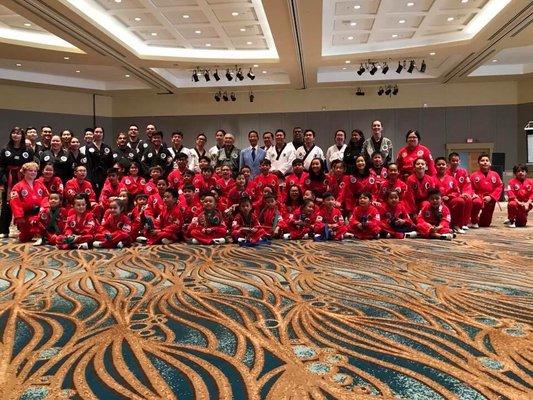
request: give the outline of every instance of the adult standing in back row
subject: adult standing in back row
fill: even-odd
[[[389,138],[383,137],[382,133],[383,131],[383,124],[378,120],[373,121],[371,126],[372,132],[372,136],[364,141],[362,149],[362,155],[364,156],[368,163],[371,159],[373,153],[377,151],[382,154],[383,162],[384,166],[388,165],[392,160],[393,154],[393,146],[392,142]]]

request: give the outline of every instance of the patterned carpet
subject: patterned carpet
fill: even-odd
[[[452,242],[417,240],[328,243],[280,242],[254,249],[230,245],[215,247],[177,245],[111,250],[61,252],[48,247],[37,248],[5,241],[0,247],[0,399],[8,399],[398,399],[527,399],[533,391],[532,331],[533,311],[533,228],[517,229],[493,228],[464,235]]]

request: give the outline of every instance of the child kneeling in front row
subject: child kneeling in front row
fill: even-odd
[[[341,210],[335,206],[336,200],[333,194],[327,191],[323,196],[323,204],[319,212],[315,226],[315,240],[342,240],[347,232],[348,228],[344,221]]]
[[[64,230],[68,213],[67,209],[61,206],[62,202],[62,198],[61,194],[56,192],[57,193],[50,193],[48,200],[48,205],[40,208],[39,215],[38,224],[40,232],[40,236],[33,244],[37,246],[45,244],[56,245],[57,243],[57,238]]]
[[[441,194],[438,189],[433,188],[428,191],[428,201],[422,208],[419,213],[417,220],[417,229],[421,237],[426,238],[446,240],[452,240],[453,236],[450,228],[451,216],[450,212],[447,206],[443,204]]]
[[[88,211],[89,201],[88,195],[84,193],[76,194],[73,201],[73,208],[69,211],[63,236],[58,234],[56,241],[58,248],[64,250],[77,248],[80,249],[88,249],[94,238],[93,232],[94,232],[97,226],[96,222],[93,216],[92,212]]]
[[[217,209],[215,196],[212,193],[208,192],[201,196],[202,208],[193,218],[188,228],[187,235],[191,244],[222,244],[226,243],[225,238],[227,231],[222,212]]]
[[[102,223],[98,228],[98,232],[95,236],[95,240],[93,243],[93,247],[100,248],[122,248],[129,245],[131,242],[131,222],[125,212],[125,203],[118,199],[114,199],[109,202],[109,207],[104,216]]]
[[[364,240],[365,239],[375,239],[379,238],[379,233],[381,229],[379,210],[371,204],[372,197],[370,193],[363,192],[359,195],[358,202],[358,206],[355,207],[350,218],[349,223],[351,233],[358,239]]]
[[[261,226],[256,215],[253,212],[251,199],[247,196],[243,196],[239,202],[239,209],[232,222],[232,237],[235,242],[244,245],[255,245],[266,242],[268,234]]]

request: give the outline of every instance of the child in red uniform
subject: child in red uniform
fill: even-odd
[[[221,197],[225,197],[227,199],[230,192],[235,186],[235,181],[232,176],[231,168],[227,165],[223,165],[221,168],[221,175],[218,181],[218,186],[221,191]]]
[[[387,168],[387,180],[383,181],[379,188],[379,198],[382,203],[386,202],[388,195],[391,191],[396,191],[400,197],[400,200],[402,200],[407,190],[407,186],[400,178],[398,167],[395,163],[390,163]]]
[[[30,241],[33,237],[39,234],[38,219],[38,213],[43,202],[48,196],[48,192],[43,183],[37,181],[36,178],[38,171],[38,164],[33,162],[29,162],[22,165],[20,172],[24,177],[12,187],[10,194],[10,204],[14,222],[19,230],[19,242],[25,242]]]
[[[331,171],[327,175],[327,181],[328,183],[327,192],[332,193],[336,200],[336,207],[340,207],[341,205],[339,201],[340,195],[340,191],[344,183],[345,170],[345,165],[343,161],[339,160],[333,160],[331,163]]]
[[[326,192],[324,195],[323,204],[320,210],[314,229],[315,235],[315,239],[328,240],[342,240],[347,232],[348,228],[345,223],[340,209],[335,206],[336,202],[334,195],[332,193]]]
[[[285,186],[285,195],[288,195],[288,192],[292,186],[296,185],[303,190],[303,186],[305,181],[308,177],[308,172],[304,171],[303,160],[298,158],[292,161],[292,165],[293,173],[285,177],[284,188]]]
[[[128,192],[134,197],[140,193],[144,193],[144,189],[146,184],[146,179],[139,175],[139,165],[136,161],[132,161],[129,170],[129,174],[121,179],[121,185],[127,188]]]
[[[148,244],[151,245],[161,243],[166,245],[178,241],[181,236],[182,223],[183,223],[180,204],[178,202],[178,194],[177,190],[168,187],[164,192],[163,196],[164,206],[156,222],[154,229],[149,233],[148,240]]]
[[[304,202],[303,195],[301,187],[297,185],[293,185],[289,190],[287,199],[285,201],[283,209],[284,214],[293,214],[300,209]]]
[[[449,208],[451,215],[451,223],[454,232],[464,234],[465,232],[462,228],[462,224],[464,217],[465,200],[461,197],[461,193],[456,180],[451,176],[446,173],[447,165],[445,157],[439,157],[435,159],[436,173],[434,179],[436,188],[441,192],[442,200],[447,206]]]
[[[490,155],[483,153],[478,158],[479,171],[474,172],[471,176],[470,180],[475,194],[473,201],[471,218],[472,228],[486,227],[490,226],[496,202],[499,200],[503,190],[503,184],[499,176],[495,171],[491,171]]]
[[[202,208],[198,214],[193,219],[190,224],[187,232],[190,239],[190,243],[195,244],[222,244],[226,243],[225,238],[227,231],[222,213],[217,209],[215,197],[210,193],[202,195]]]
[[[383,157],[380,151],[375,151],[371,156],[371,164],[369,170],[371,175],[375,177],[379,186],[386,180],[388,175],[388,171],[387,167],[383,165]]]
[[[144,215],[147,226],[149,230],[153,230],[154,228],[155,221],[161,213],[164,207],[164,203],[163,196],[168,187],[167,181],[163,178],[159,178],[157,182],[157,191],[148,197],[147,206],[145,209]]]
[[[260,164],[260,174],[256,176],[253,183],[257,193],[263,193],[264,187],[270,187],[274,195],[278,200],[280,199],[279,184],[279,180],[277,175],[270,172],[271,165],[271,161],[268,159],[263,159]],[[256,197],[255,202],[262,203]]]
[[[182,214],[183,224],[182,229],[185,233],[187,230],[189,225],[194,217],[200,210],[202,206],[200,201],[192,184],[190,184],[183,187],[182,194],[180,197],[180,203]]]
[[[533,207],[533,179],[527,178],[528,168],[523,164],[518,164],[513,167],[514,178],[510,180],[507,190],[508,202],[508,221],[507,226],[511,228],[518,227],[525,227],[527,223],[527,217],[528,213]]]
[[[47,205],[42,206],[39,212],[39,219],[38,224],[40,232],[40,236],[33,244],[37,246],[45,244],[56,245],[57,243],[57,236],[63,232],[65,227],[68,212],[66,208],[61,207],[62,201],[61,195],[58,193],[50,193]]]
[[[95,236],[95,240],[93,243],[93,247],[100,248],[122,248],[129,245],[131,241],[131,235],[132,229],[131,222],[125,212],[125,203],[117,199],[109,200],[109,206],[101,225],[98,228],[98,232]]]
[[[201,174],[197,174],[193,179],[192,183],[196,188],[198,192],[203,193],[208,192],[214,189],[218,189],[219,187],[217,180],[218,179],[214,174],[214,169],[210,166],[201,168]]]
[[[434,188],[429,190],[428,197],[428,201],[421,210],[417,219],[417,229],[421,237],[426,238],[448,240],[452,240],[453,236],[451,232],[450,225],[451,217],[450,212],[446,205],[443,204],[441,195],[438,189]]]
[[[287,224],[287,233],[283,234],[283,239],[289,240],[300,239],[308,239],[314,237],[314,228],[318,215],[317,211],[315,209],[315,203],[309,199],[304,201],[301,209],[290,215]]]
[[[385,200],[382,204],[380,211],[381,229],[386,238],[394,238],[398,239],[409,238],[416,238],[417,236],[416,227],[410,217],[407,209],[403,202],[400,199],[400,195],[397,191],[391,190],[387,195]]]
[[[87,210],[89,203],[88,196],[84,193],[80,193],[75,196],[73,206],[69,211],[66,223],[65,229],[62,235],[58,235],[56,242],[58,248],[64,250],[77,248],[80,249],[88,249],[90,244],[94,238],[94,232],[97,227],[97,225],[92,213]]]
[[[158,166],[154,166],[150,168],[149,173],[151,178],[146,184],[144,187],[144,193],[150,196],[156,193],[157,193],[157,184],[158,180],[162,177],[163,171],[162,167]]]
[[[271,238],[278,238],[281,234],[286,226],[284,219],[282,209],[281,211],[277,200],[274,195],[270,194],[265,196],[263,200],[263,206],[258,212],[258,220],[261,226]]]
[[[235,242],[241,245],[256,245],[259,243],[266,242],[267,233],[261,226],[257,218],[252,210],[252,203],[250,197],[242,197],[239,203],[239,210],[233,219],[231,235],[234,241]]]
[[[327,177],[325,173],[325,166],[324,161],[320,158],[314,158],[310,164],[308,177],[305,179],[304,183],[303,190],[312,190],[315,194],[316,198],[315,199],[317,205],[321,205],[323,201],[323,196],[327,191],[328,186],[328,182]]]
[[[370,175],[364,156],[357,156],[355,159],[356,170],[353,174],[345,177],[345,183],[341,190],[340,197],[340,201],[346,216],[351,215],[352,211],[355,207],[360,194],[363,193],[369,193],[372,195],[377,193],[378,189],[375,176]]]
[[[146,222],[145,215],[145,210],[147,206],[148,196],[144,193],[138,193],[135,197],[134,206],[129,216],[131,223],[131,240],[137,240],[142,243],[144,243],[148,240],[144,236],[144,226]]]
[[[414,173],[408,177],[406,181],[407,189],[404,199],[405,203],[408,208],[410,213],[414,220],[423,206],[427,204],[429,195],[429,190],[435,187],[435,182],[432,176],[426,175],[427,165],[425,159],[419,158],[414,163]]]
[[[106,210],[109,208],[110,200],[113,198],[118,198],[120,194],[120,190],[124,187],[119,183],[118,170],[115,168],[111,168],[107,170],[107,178],[104,184],[101,192],[99,198],[100,205]]]
[[[86,180],[87,174],[86,166],[80,165],[76,167],[73,178],[67,181],[65,185],[65,196],[67,208],[72,208],[75,197],[79,194],[86,194],[89,202],[88,206],[96,220],[100,219],[103,214],[103,208],[96,200],[96,194],[90,181]]]
[[[352,214],[349,221],[350,232],[354,234],[356,238],[363,240],[364,239],[375,239],[379,238],[379,233],[381,229],[380,216],[379,211],[371,203],[372,197],[371,193],[364,192],[359,195],[358,204],[353,210]]]
[[[448,155],[449,166],[446,173],[451,176],[457,181],[459,189],[461,193],[461,198],[463,198],[465,202],[462,224],[461,229],[464,230],[469,230],[468,226],[470,222],[473,200],[473,191],[467,170],[459,167],[460,163],[460,158],[459,153],[453,152]]]
[[[42,182],[47,188],[49,193],[56,193],[60,194],[60,195],[63,200],[64,190],[64,186],[62,181],[60,177],[54,175],[54,167],[52,163],[48,163],[43,167],[42,172],[42,176],[36,180]]]

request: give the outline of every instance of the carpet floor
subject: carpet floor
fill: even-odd
[[[0,247],[0,399],[407,399],[531,399],[533,389],[533,228],[505,229],[499,219],[496,228],[472,231],[452,241],[404,240],[352,241],[328,243],[306,241],[278,242],[253,249],[231,245],[216,247],[180,245],[141,247],[119,250],[59,251],[50,247],[34,247],[5,240]]]

